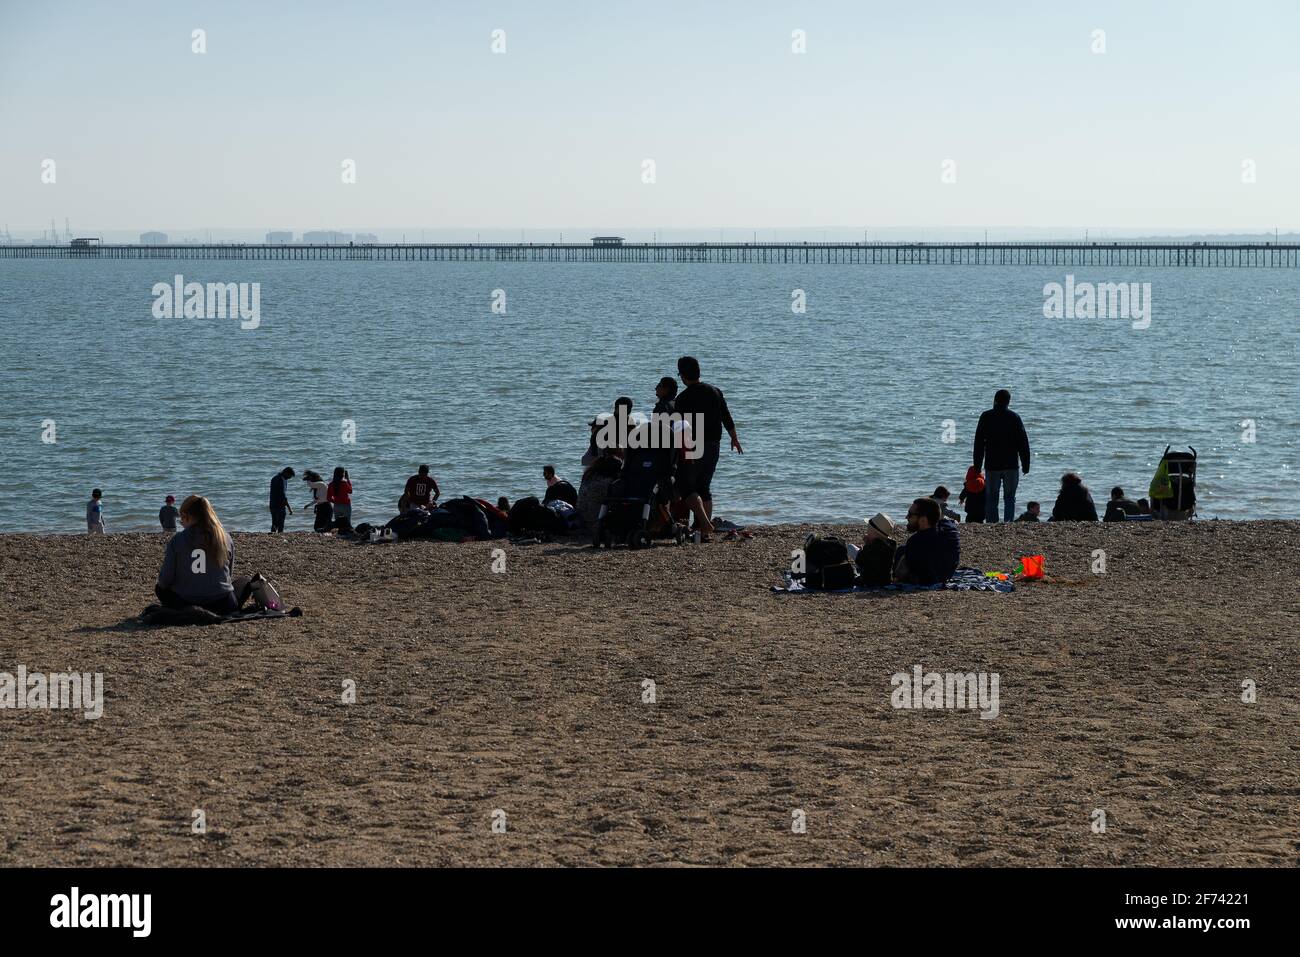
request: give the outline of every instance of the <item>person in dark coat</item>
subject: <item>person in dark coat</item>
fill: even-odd
[[[973,454],[973,464],[977,471],[983,467],[986,481],[986,498],[985,521],[992,523],[999,521],[997,505],[1000,491],[1004,502],[1003,520],[1010,522],[1015,518],[1015,496],[1020,474],[1028,474],[1030,467],[1030,446],[1021,417],[1009,409],[1012,394],[1004,388],[995,394],[994,407],[981,414],[976,430]]]
[[[868,528],[863,543],[855,558],[858,574],[858,584],[865,586],[883,586],[891,583],[897,545],[892,536],[895,530],[894,522],[884,513],[880,512],[867,521]]]
[[[1062,476],[1060,490],[1050,520],[1055,521],[1098,521],[1098,515],[1090,492],[1077,473],[1069,472]]]
[[[922,585],[930,585],[946,581],[956,570],[960,561],[960,544],[958,526],[950,520],[942,518],[939,504],[932,498],[920,498],[913,502],[907,516],[910,535],[906,542],[898,551],[893,577],[894,581]]]
[[[1107,503],[1103,521],[1109,522],[1125,520],[1129,515],[1140,515],[1142,510],[1139,504],[1126,498],[1122,487],[1116,486],[1112,490],[1110,499]]]
[[[287,496],[286,481],[294,477],[295,473],[291,467],[285,467],[271,479],[269,508],[272,520],[272,532],[283,532],[286,514],[292,514],[292,509]]]

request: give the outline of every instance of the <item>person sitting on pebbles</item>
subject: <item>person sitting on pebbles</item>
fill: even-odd
[[[892,575],[897,545],[893,538],[897,527],[883,511],[866,520],[867,528],[862,547],[858,550],[855,560],[858,572],[858,584],[864,586],[882,586],[890,584]]]
[[[909,537],[903,547],[898,549],[893,578],[895,582],[923,585],[931,585],[946,581],[957,569],[960,559],[959,528],[950,520],[943,518],[939,503],[931,497],[914,499],[907,516]]]

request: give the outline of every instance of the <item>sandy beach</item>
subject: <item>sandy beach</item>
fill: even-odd
[[[1300,632],[1300,522],[1209,523],[963,527],[963,564],[1009,571],[1018,555],[1044,553],[1049,580],[1006,595],[956,593],[778,596],[769,591],[809,526],[762,527],[751,541],[593,554],[582,542],[358,545],[309,535],[236,534],[236,574],[264,570],[302,618],[195,628],[140,629],[127,623],[149,602],[164,540],[159,535],[0,536],[0,670],[103,672],[104,714],[96,721],[68,711],[0,710],[0,865],[1296,865],[1300,860],[1300,718],[1296,637]],[[891,707],[891,674],[923,669],[998,673],[1001,710],[991,721],[970,710],[902,710]],[[1092,573],[1094,549],[1106,551],[1106,574]],[[492,572],[492,549],[505,550],[505,572]],[[191,832],[195,809],[204,812],[207,833]],[[1244,680],[1257,684],[1256,702],[1242,702]],[[344,682],[355,681],[356,703],[342,703]],[[819,527],[858,540],[862,529]],[[1106,832],[1094,833],[1097,809],[1105,811]]]

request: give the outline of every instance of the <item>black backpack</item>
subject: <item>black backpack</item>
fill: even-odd
[[[576,507],[578,495],[572,484],[564,480],[560,480],[548,488],[545,494],[544,503],[554,500],[560,500]]]
[[[833,565],[849,561],[847,544],[842,540],[834,536],[819,536],[811,533],[805,540],[804,549],[806,568],[810,573],[813,569]]]
[[[805,568],[804,583],[806,587],[825,589],[836,589],[852,587],[855,582],[856,569],[848,557],[847,543],[836,537],[811,534],[805,540],[804,546]]]

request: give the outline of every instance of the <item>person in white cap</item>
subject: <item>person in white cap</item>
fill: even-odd
[[[895,526],[890,517],[881,511],[867,520],[867,529],[862,547],[858,551],[855,560],[858,570],[858,584],[864,586],[881,586],[890,584],[897,545],[892,537],[895,532]]]

